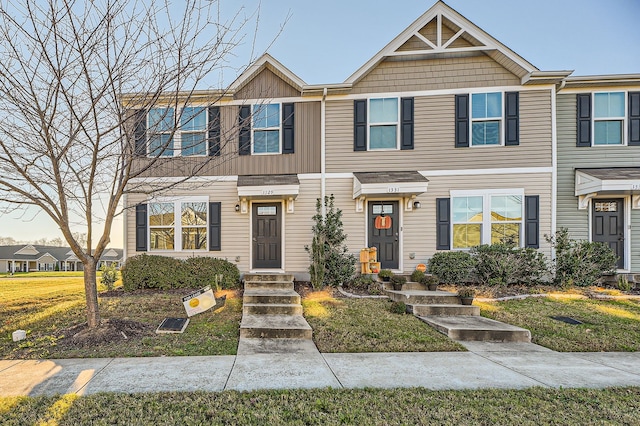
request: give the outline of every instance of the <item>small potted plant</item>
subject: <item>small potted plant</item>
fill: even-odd
[[[402,286],[406,283],[407,279],[406,278],[402,276],[395,275],[391,277],[390,281],[393,286],[393,289],[397,291],[401,291],[402,290]]]
[[[472,303],[476,293],[476,290],[470,287],[464,287],[458,290],[458,296],[460,297],[462,305],[472,305]]]
[[[425,285],[426,285],[429,291],[436,291],[439,280],[435,275],[425,275],[422,281],[420,282]]]
[[[422,281],[425,277],[425,273],[422,271],[418,270],[414,270],[411,275],[410,278],[410,279],[412,282],[421,283]]]
[[[388,269],[381,269],[378,273],[378,277],[383,281],[385,282],[389,282],[390,280],[394,275],[392,271]]]

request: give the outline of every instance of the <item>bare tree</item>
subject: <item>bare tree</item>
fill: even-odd
[[[88,325],[95,328],[100,322],[97,299],[96,266],[108,243],[113,219],[119,212],[118,206],[130,180],[142,175],[161,158],[149,158],[143,167],[132,167],[136,134],[134,122],[138,111],[148,111],[156,105],[185,106],[205,87],[209,78],[228,64],[228,55],[240,42],[249,22],[257,17],[240,10],[222,23],[216,1],[186,0],[181,2],[105,0],[88,1],[64,0],[17,0],[0,2],[0,201],[10,209],[39,208],[52,218],[75,254],[83,263]],[[207,102],[213,103],[224,93],[216,92],[216,96],[208,96]],[[186,173],[185,180],[199,170],[194,168]],[[103,232],[96,231],[99,221],[103,221]],[[144,191],[162,190],[161,185]]]

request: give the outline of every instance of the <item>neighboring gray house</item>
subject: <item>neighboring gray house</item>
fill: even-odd
[[[69,247],[45,246],[41,245],[18,245],[0,246],[0,273],[13,272],[50,271],[58,270],[63,271],[81,271],[83,268],[82,262],[76,257]],[[100,260],[99,265],[108,264],[110,265],[114,263],[119,267],[122,263],[123,249],[107,249],[104,253]]]
[[[618,272],[640,272],[640,74],[630,75],[619,75],[568,77],[557,96],[557,228],[568,228],[571,238],[607,243],[619,256]]]

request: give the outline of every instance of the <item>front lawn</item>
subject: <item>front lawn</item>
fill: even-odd
[[[119,394],[105,393],[80,397],[76,396],[0,398],[0,417],[3,425],[49,424],[66,425],[219,425],[335,425],[342,424],[365,425],[411,425],[415,424],[452,425],[534,425],[637,424],[640,417],[640,388],[578,389],[551,389],[501,390],[433,391],[422,388],[402,389],[305,389],[244,392],[227,391],[214,393],[196,392],[186,393]]]
[[[579,352],[620,351],[640,351],[640,303],[639,299],[617,300],[597,300],[574,294],[562,294],[558,293],[545,297],[532,298],[499,302],[473,302],[479,305],[483,316],[531,330],[533,342],[556,351]],[[584,323],[579,325],[573,325],[550,318],[556,316],[569,317]]]
[[[391,313],[389,309],[391,302],[386,299],[354,299],[334,298],[327,292],[314,292],[302,300],[304,315],[313,329],[313,339],[320,352],[342,353],[367,352],[422,352],[445,351],[465,351],[464,347],[436,331],[412,315]]]

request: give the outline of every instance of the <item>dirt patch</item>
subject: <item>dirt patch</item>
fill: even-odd
[[[69,347],[81,347],[96,346],[134,339],[138,339],[147,336],[154,336],[155,326],[135,321],[114,318],[103,319],[98,327],[91,329],[85,323],[68,328],[60,331],[60,335],[63,336],[57,343],[62,346]]]

